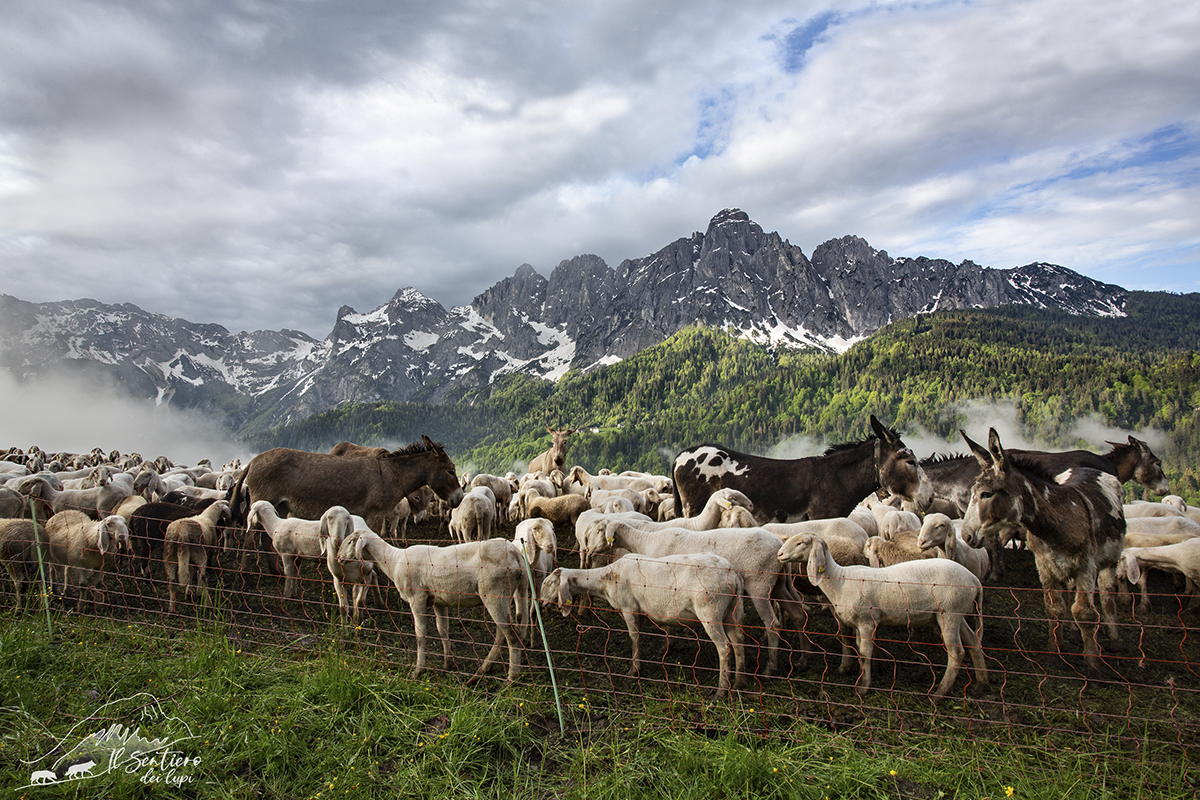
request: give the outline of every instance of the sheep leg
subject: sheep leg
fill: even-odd
[[[178,593],[177,586],[179,580],[180,564],[176,559],[169,558],[164,560],[164,567],[167,574],[167,578],[169,599],[169,613],[175,613],[177,594]]]
[[[769,652],[767,668],[763,671],[764,677],[774,674],[778,668],[778,654],[782,638],[779,631],[780,625],[774,606],[770,599],[771,590],[763,592],[756,592],[751,595],[752,602],[765,625]],[[751,587],[746,586],[748,594]]]
[[[871,677],[871,663],[873,655],[873,638],[875,631],[874,627],[869,625],[857,627],[857,633],[856,637],[860,668],[860,677],[856,686],[856,692],[860,697],[866,694],[870,687]]]
[[[348,608],[347,601],[341,580],[337,575],[333,575],[333,586],[343,620],[347,619],[348,615]]]
[[[1075,600],[1071,608],[1072,615],[1083,639],[1083,651],[1089,670],[1097,670],[1101,668],[1100,653],[1097,637],[1100,620],[1100,615],[1095,609],[1092,596],[1092,591],[1081,585],[1076,589]]]
[[[723,622],[719,619],[700,619],[701,624],[708,635],[716,646],[719,660],[719,675],[716,696],[720,697],[729,693],[731,688],[729,669],[729,658],[732,645],[725,631]]]
[[[417,645],[416,661],[411,676],[412,680],[418,678],[426,668],[427,649],[426,640],[428,629],[428,622],[427,599],[424,595],[419,595],[412,598],[410,602],[414,623],[414,629]]]
[[[621,613],[626,623],[631,642],[631,667],[627,674],[631,677],[637,677],[640,673],[640,633],[636,613],[631,611],[622,611]]]
[[[22,582],[22,578],[18,571],[17,565],[12,562],[5,562],[5,568],[14,586],[16,599],[16,609],[19,613],[23,608],[21,593]]]
[[[960,636],[967,648],[971,656],[975,679],[985,686],[989,685],[989,677],[981,642],[982,638],[982,616],[980,616],[978,630],[972,630],[967,620],[963,619],[960,628]]]
[[[508,684],[514,683],[522,670],[521,653],[523,645],[517,631],[510,618],[510,606],[509,599],[502,595],[497,594],[490,597],[488,611],[496,625],[496,636],[491,650],[474,677],[482,676],[498,659],[502,640],[508,644],[509,668],[506,680]]]
[[[212,604],[212,600],[207,583],[207,554],[204,552],[200,552],[200,562],[196,565],[196,583],[199,587],[203,605],[211,608]]]
[[[443,664],[444,669],[448,671],[456,668],[455,662],[451,651],[449,629],[449,619],[448,608],[435,603],[434,607],[437,629],[442,642],[444,659]]]
[[[283,595],[286,598],[294,598],[297,592],[298,586],[298,578],[297,559],[295,555],[289,554],[285,555],[281,555],[281,559],[285,576]]]
[[[362,614],[362,609],[365,603],[367,593],[369,588],[366,583],[354,585],[353,596],[353,607],[352,618],[355,625],[360,622]]]
[[[1117,581],[1115,567],[1100,570],[1097,576],[1097,587],[1100,594],[1101,610],[1101,615],[1107,629],[1110,649],[1119,649],[1120,643],[1117,621],[1116,594]]]
[[[962,629],[965,625],[965,619],[960,615],[945,613],[940,613],[939,620],[943,642],[947,652],[947,666],[944,675],[933,696],[934,702],[946,696],[956,680],[965,655],[962,639]]]
[[[842,656],[838,670],[839,674],[846,674],[850,669],[857,655],[853,642],[853,636],[852,629],[838,620],[838,636],[842,649]]]

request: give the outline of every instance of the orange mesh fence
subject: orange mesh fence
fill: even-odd
[[[1007,551],[1003,575],[984,584],[981,640],[990,681],[985,687],[966,652],[959,675],[941,704],[930,698],[946,670],[948,655],[938,623],[880,628],[874,633],[871,690],[860,695],[857,651],[842,673],[843,645],[828,603],[822,593],[806,593],[802,621],[783,616],[783,639],[778,674],[766,675],[768,636],[763,618],[744,597],[739,600],[746,666],[730,702],[750,711],[746,724],[756,732],[791,730],[798,723],[809,723],[891,747],[906,730],[929,733],[947,725],[973,737],[1014,747],[1051,743],[1084,748],[1097,741],[1127,752],[1147,770],[1146,754],[1171,749],[1194,750],[1200,731],[1200,616],[1186,608],[1190,601],[1181,578],[1161,572],[1150,573],[1148,612],[1135,607],[1136,592],[1118,597],[1118,644],[1112,644],[1102,623],[1103,669],[1090,673],[1083,659],[1079,634],[1069,619],[1060,628],[1061,655],[1049,645],[1051,625],[1030,552]],[[170,587],[160,548],[145,561],[124,552],[107,552],[95,594],[57,582],[49,602],[55,613],[108,618],[138,626],[150,636],[169,637],[195,628],[197,619],[219,619],[230,642],[250,654],[281,646],[315,648],[329,636],[353,642],[365,660],[403,675],[414,666],[416,649],[412,611],[386,574],[368,591],[361,620],[343,619],[324,559],[300,558],[294,596],[285,596],[279,556],[268,547],[260,552],[209,548],[206,575],[191,574],[192,591],[180,590],[175,614],[169,612]],[[674,626],[632,607],[640,633],[641,664],[632,676],[631,641],[625,619],[602,598],[579,593],[569,605],[543,604],[541,610],[557,682],[585,695],[596,707],[654,716],[697,730],[705,727],[697,699],[709,700],[720,684],[718,645],[702,624]],[[469,680],[494,644],[495,628],[488,611],[474,598],[448,609],[447,635],[454,660],[445,664],[440,634],[429,611],[427,678],[438,682]],[[520,625],[523,665],[517,683],[545,686],[550,682],[537,623]],[[452,545],[445,523],[434,519],[408,527],[404,545]],[[580,566],[571,531],[558,529],[558,564],[573,569]],[[41,614],[41,594],[27,582],[24,593],[27,615]],[[504,682],[509,656],[504,646],[486,682]],[[513,577],[508,602],[527,589],[523,573]],[[677,582],[637,588],[669,597]],[[12,581],[5,581],[3,603],[14,604]],[[207,586],[212,604],[203,603],[200,581]],[[17,563],[11,547],[4,551],[7,564]],[[496,532],[511,539],[511,523]]]

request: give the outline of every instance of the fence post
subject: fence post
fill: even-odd
[[[35,507],[32,496],[28,497],[30,518],[32,522],[34,545],[38,555],[39,573],[42,584],[42,594],[47,624],[48,634],[53,637],[52,623],[49,608],[49,590],[46,578],[46,571],[42,553],[41,541],[38,534],[38,524]]]
[[[554,694],[560,730],[560,735],[565,735],[565,726],[561,702],[547,637],[545,631],[538,600],[538,591],[535,586],[529,561],[524,546],[520,546],[522,561],[531,592],[531,604],[535,613],[543,642],[544,650],[550,674],[552,688]]]

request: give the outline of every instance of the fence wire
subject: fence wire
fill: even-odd
[[[1102,627],[1103,670],[1088,672],[1074,624],[1063,624],[1062,655],[1048,647],[1050,625],[1032,554],[1024,550],[1006,551],[1003,575],[983,589],[982,640],[989,680],[985,687],[967,655],[947,698],[935,705],[930,697],[946,669],[948,656],[938,624],[878,628],[874,636],[871,690],[859,695],[857,655],[846,672],[836,622],[823,595],[806,594],[802,622],[785,619],[779,673],[767,676],[768,636],[764,622],[746,598],[738,599],[746,666],[728,703],[753,711],[750,735],[791,735],[802,723],[840,732],[869,745],[901,748],[905,731],[927,734],[943,726],[1011,748],[1085,748],[1099,743],[1126,753],[1152,775],[1157,754],[1182,752],[1188,764],[1200,737],[1200,622],[1180,577],[1158,572],[1149,575],[1150,611],[1138,611],[1136,588],[1118,597],[1120,643],[1111,645]],[[267,551],[245,559],[243,551],[209,547],[206,581],[213,602],[205,605],[198,590],[180,595],[174,615],[168,611],[170,588],[160,552],[146,560],[109,549],[95,594],[76,588],[65,595],[57,582],[49,606],[56,615],[111,619],[137,627],[146,636],[167,638],[196,628],[196,620],[219,620],[231,644],[249,655],[269,653],[278,646],[316,650],[329,636],[352,642],[365,661],[403,675],[413,668],[416,653],[413,613],[386,575],[368,592],[361,620],[343,620],[324,560],[300,559],[296,592],[287,598],[277,556]],[[635,608],[642,660],[635,674],[627,622],[602,598],[577,596],[569,606],[542,605],[548,650],[560,685],[584,694],[595,709],[647,717],[716,736],[694,705],[668,701],[713,697],[720,683],[718,646],[702,625],[668,626]],[[430,614],[427,677],[437,682],[469,680],[492,646],[496,629],[483,607],[449,608],[446,634],[455,660],[444,664],[440,636]],[[520,684],[550,685],[541,636],[527,618],[519,630],[522,642]],[[444,522],[434,519],[408,526],[403,545],[453,545]],[[558,566],[574,569],[580,565],[572,530],[558,529]],[[39,620],[43,597],[27,575],[24,613]],[[504,648],[487,681],[504,682],[509,656]],[[681,583],[637,587],[669,597]],[[10,609],[16,600],[9,580],[0,599]],[[523,591],[524,576],[515,576],[506,600]],[[501,523],[496,534],[511,539],[514,525]]]

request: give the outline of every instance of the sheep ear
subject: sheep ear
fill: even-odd
[[[824,579],[826,556],[825,548],[814,539],[810,541],[811,547],[807,563],[807,577],[814,587],[819,586]]]
[[[1127,552],[1124,556],[1126,566],[1127,580],[1132,584],[1137,584],[1140,580],[1141,575],[1140,570],[1140,565],[1137,556]]]
[[[99,551],[102,555],[108,552],[110,545],[110,538],[107,524],[101,523],[98,527],[98,547]]]
[[[366,543],[366,537],[360,535],[355,543],[355,558],[360,561],[364,560],[363,556]]]
[[[944,547],[947,558],[953,560],[955,555],[955,551],[958,545],[957,539],[957,535],[952,526],[946,537]]]

